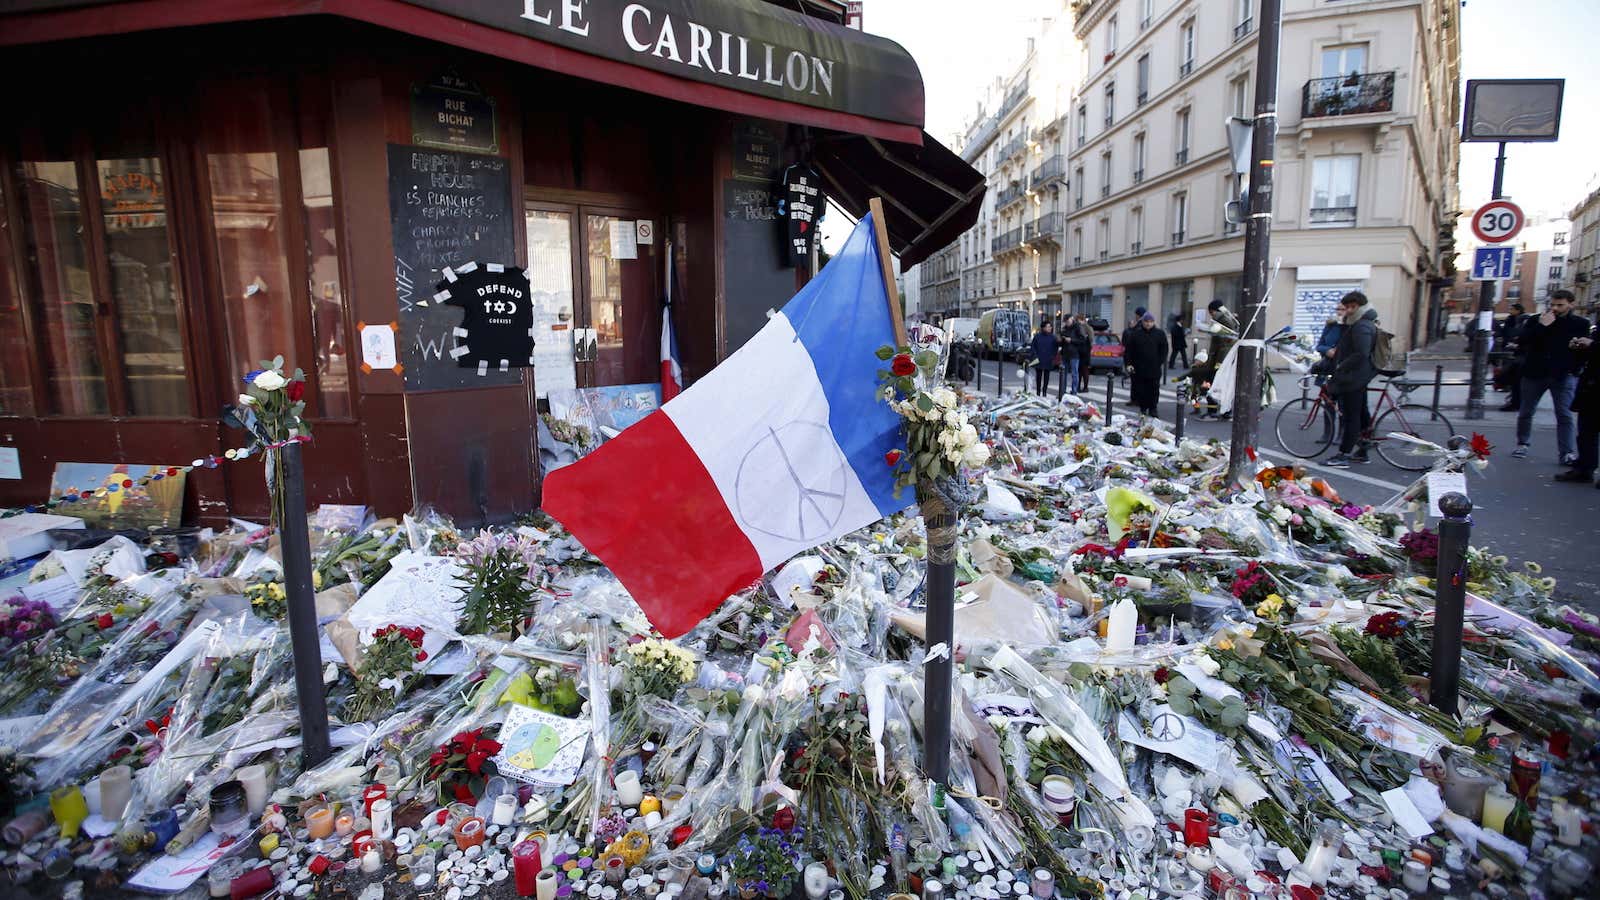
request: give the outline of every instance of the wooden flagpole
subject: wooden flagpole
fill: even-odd
[[[953,630],[956,547],[959,512],[935,484],[917,484],[919,506],[928,540],[926,587],[926,643],[928,651],[924,664],[924,771],[928,778],[942,787],[947,783],[950,757],[954,639]],[[897,347],[909,346],[894,277],[881,201],[874,196],[869,203]]]

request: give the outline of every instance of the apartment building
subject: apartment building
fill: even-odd
[[[1314,337],[1344,292],[1362,289],[1403,347],[1417,346],[1443,317],[1444,296],[1453,274],[1453,234],[1458,208],[1459,5],[1452,0],[1284,0],[1271,255],[1277,267],[1266,324],[1268,334],[1289,323]],[[1213,297],[1238,305],[1244,227],[1225,220],[1224,206],[1245,189],[1229,155],[1225,119],[1253,114],[1257,0],[1078,0],[1073,31],[1085,48],[1067,125],[1068,203],[1062,254],[1062,284],[1070,307],[1122,323],[1136,306],[1192,321]]]
[[[907,275],[907,281],[915,279],[919,286],[918,312],[927,320],[961,315],[959,250],[957,244],[951,244],[936,252],[913,268]]]
[[[1573,208],[1569,215],[1568,255],[1563,274],[1563,284],[1578,296],[1580,309],[1592,310],[1600,305],[1600,190],[1595,190]]]

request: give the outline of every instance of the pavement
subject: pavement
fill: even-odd
[[[1552,477],[1563,470],[1556,458],[1554,416],[1548,399],[1543,400],[1534,418],[1531,455],[1526,459],[1514,459],[1516,413],[1499,411],[1506,395],[1490,391],[1484,419],[1469,422],[1465,417],[1469,363],[1464,354],[1439,353],[1413,356],[1407,376],[1432,383],[1435,365],[1444,366],[1439,406],[1459,434],[1483,433],[1495,448],[1486,472],[1468,474],[1468,488],[1474,507],[1471,543],[1506,555],[1515,563],[1532,561],[1557,580],[1557,596],[1600,614],[1600,491],[1592,485],[1553,482]],[[1342,470],[1321,465],[1334,451],[1312,460],[1298,460],[1283,451],[1272,429],[1280,404],[1263,411],[1258,450],[1272,461],[1297,462],[1329,480],[1349,502],[1379,504],[1408,487],[1419,474],[1397,469],[1372,453],[1372,462]],[[1185,417],[1186,436],[1230,440],[1232,423]],[[1161,419],[1172,423],[1177,401],[1171,384],[1162,385]],[[1276,373],[1280,401],[1300,396],[1291,373]],[[1127,385],[1119,380],[1114,388],[1113,413],[1129,411]],[[996,363],[992,360],[985,363],[982,393],[994,396]],[[1085,395],[1104,405],[1106,378],[1097,375]],[[1006,369],[1005,388],[1010,395],[1022,384],[1015,363]],[[1431,404],[1432,386],[1413,391],[1410,402]],[[1031,371],[1026,386],[1033,387]]]

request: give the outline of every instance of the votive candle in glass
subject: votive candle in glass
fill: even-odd
[[[454,828],[454,838],[458,849],[465,850],[470,847],[482,845],[484,838],[484,820],[475,816],[470,816],[461,820]]]
[[[533,896],[537,889],[537,882],[542,866],[542,857],[539,846],[535,841],[523,840],[514,845],[512,849],[513,875],[518,896],[524,897]]]
[[[334,814],[332,808],[324,803],[313,807],[307,812],[306,821],[309,836],[313,839],[323,839],[329,837],[334,831]]]
[[[1483,804],[1482,825],[1486,828],[1503,834],[1506,819],[1515,805],[1515,797],[1499,785],[1493,785],[1485,794]]]

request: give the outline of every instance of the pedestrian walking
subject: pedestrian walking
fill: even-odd
[[[1559,464],[1572,466],[1577,457],[1575,429],[1571,406],[1581,360],[1578,351],[1572,348],[1575,339],[1588,337],[1591,323],[1573,311],[1574,294],[1563,289],[1551,293],[1547,309],[1541,316],[1524,324],[1517,343],[1526,351],[1521,388],[1520,407],[1517,420],[1517,446],[1511,456],[1525,459],[1530,451],[1532,420],[1540,400],[1546,392],[1550,392],[1557,425],[1557,456]]]
[[[1190,367],[1190,359],[1187,340],[1187,330],[1183,323],[1181,313],[1174,313],[1169,316],[1168,334],[1170,343],[1169,358],[1166,365],[1170,368],[1175,367],[1181,358],[1183,367]]]
[[[1600,325],[1596,325],[1588,336],[1572,340],[1573,348],[1580,355],[1582,366],[1572,405],[1577,417],[1576,457],[1571,469],[1555,476],[1555,481],[1580,483],[1592,481],[1600,461]]]
[[[1164,363],[1168,355],[1166,335],[1156,326],[1155,317],[1147,312],[1142,317],[1138,326],[1129,331],[1124,351],[1124,364],[1130,378],[1130,403],[1144,415],[1154,416],[1158,413],[1159,389]]]
[[[1240,328],[1239,321],[1222,299],[1213,299],[1207,306],[1208,313],[1213,323],[1209,345],[1205,355],[1203,382],[1206,390],[1205,401],[1197,418],[1206,419],[1214,417],[1224,419],[1231,419],[1231,414],[1218,415],[1221,406],[1209,393],[1210,386],[1231,349],[1238,339]],[[1196,369],[1201,366],[1200,355],[1196,355]]]
[[[1058,355],[1061,349],[1061,343],[1055,332],[1053,320],[1045,318],[1031,339],[1031,350],[1035,363],[1035,393],[1044,395],[1049,382],[1049,373],[1058,366]]]
[[[1086,315],[1080,312],[1075,317],[1075,334],[1073,340],[1073,346],[1076,351],[1078,365],[1075,392],[1087,391],[1093,340],[1093,332]]]
[[[1370,413],[1367,403],[1367,386],[1379,372],[1373,360],[1373,350],[1377,340],[1378,320],[1376,310],[1368,307],[1368,298],[1360,291],[1351,291],[1339,301],[1339,316],[1344,327],[1332,358],[1325,361],[1330,372],[1328,390],[1333,397],[1340,414],[1339,453],[1325,463],[1330,467],[1347,468],[1353,463],[1365,463],[1369,461],[1361,436],[1370,426]]]
[[[1507,402],[1501,406],[1501,411],[1520,411],[1521,380],[1525,361],[1525,352],[1521,349],[1519,338],[1528,319],[1524,305],[1520,303],[1512,303],[1509,314],[1499,323],[1495,344],[1495,349],[1509,356],[1496,371],[1497,380],[1508,393]]]

